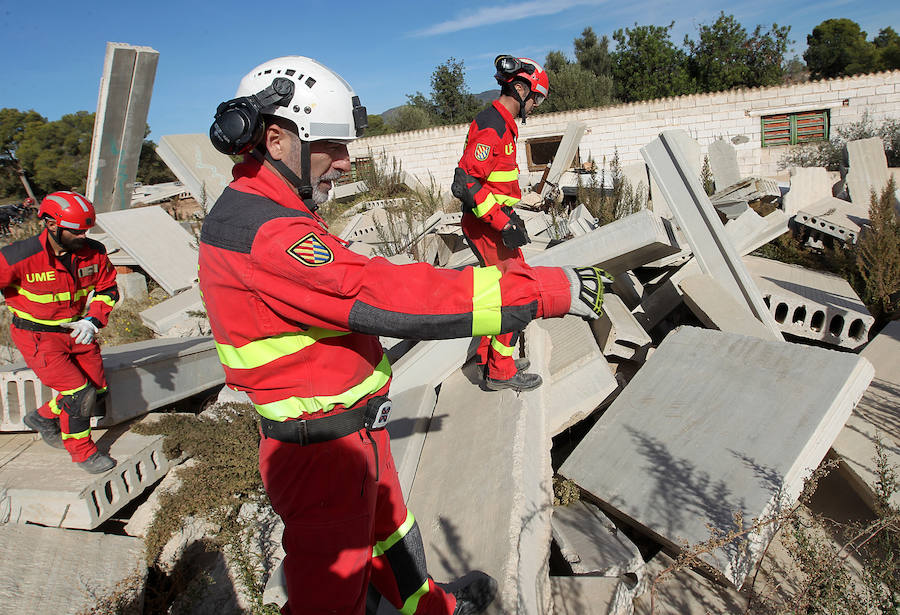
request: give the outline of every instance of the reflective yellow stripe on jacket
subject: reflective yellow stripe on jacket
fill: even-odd
[[[79,319],[80,316],[69,317],[55,320],[41,319],[35,317],[30,314],[7,305],[8,309],[14,314],[25,320],[46,325],[59,325],[63,323],[68,323]]]
[[[58,293],[39,294],[33,293],[25,289],[18,285],[13,285],[18,294],[32,302],[44,304],[56,302],[73,301],[71,293],[67,291]],[[76,290],[74,296],[74,300],[78,300],[82,297],[86,296],[93,290],[94,286],[90,286],[85,288]]]
[[[293,332],[254,341],[239,347],[216,343],[217,350],[220,360],[224,366],[234,369],[250,369],[259,367],[307,348],[321,339],[346,335],[349,333],[312,327],[305,331]]]
[[[477,204],[473,211],[477,217],[482,217],[490,211],[495,204],[504,205],[512,205],[518,202],[518,198],[507,195],[496,195],[492,193],[488,193],[487,197],[481,203]]]

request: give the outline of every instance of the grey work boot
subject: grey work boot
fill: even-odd
[[[77,462],[78,466],[91,474],[101,474],[115,467],[116,461],[112,458],[98,451],[82,462]]]
[[[522,358],[515,359],[514,363],[518,371],[523,371],[528,369],[531,364],[530,360],[526,357],[520,357]]]
[[[35,410],[25,415],[23,419],[24,424],[31,429],[39,433],[44,442],[52,447],[60,449],[64,448],[58,419],[49,419],[42,416]]]
[[[517,391],[527,391],[532,390],[538,387],[542,384],[542,379],[540,375],[523,371],[519,371],[512,378],[505,380],[494,379],[489,377],[485,378],[485,385],[487,389],[496,391],[507,388],[513,389]]]
[[[484,611],[493,601],[497,593],[498,585],[494,579],[486,574],[480,574],[464,587],[452,592],[457,601],[452,615],[475,615]]]

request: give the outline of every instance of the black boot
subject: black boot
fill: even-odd
[[[453,615],[475,615],[484,611],[493,601],[497,593],[498,585],[494,579],[486,574],[479,574],[473,580],[466,585],[452,592],[457,601]]]
[[[518,371],[523,371],[528,369],[531,364],[530,360],[526,357],[522,357],[514,360],[515,365]]]
[[[542,379],[540,375],[523,371],[519,371],[512,378],[505,380],[499,380],[488,377],[485,380],[485,385],[487,389],[496,391],[507,388],[513,389],[517,391],[527,391],[532,390],[538,387],[542,384]]]
[[[64,447],[61,436],[61,432],[58,419],[49,419],[42,416],[36,410],[26,414],[23,420],[24,424],[31,429],[39,433],[45,443],[54,448],[63,449]]]
[[[78,466],[91,474],[101,474],[115,467],[116,461],[112,458],[98,451],[97,451],[86,460],[81,462],[77,462]]]

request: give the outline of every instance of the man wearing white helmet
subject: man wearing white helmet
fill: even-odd
[[[289,600],[281,612],[363,614],[369,582],[402,613],[463,615],[481,612],[493,600],[497,584],[485,574],[454,593],[446,592],[427,575],[421,534],[414,518],[405,506],[385,426],[390,413],[390,367],[377,336],[430,339],[484,335],[520,329],[531,319],[572,313],[596,319],[603,298],[600,272],[593,268],[533,268],[518,263],[502,272],[493,267],[443,271],[424,264],[397,266],[382,258],[369,259],[348,250],[315,212],[340,174],[351,169],[346,143],[362,135],[367,114],[350,86],[334,72],[310,58],[295,56],[274,59],[257,67],[241,81],[236,98],[220,105],[209,134],[215,146],[225,153],[246,155],[233,171],[234,179],[205,219],[200,242],[200,285],[228,386],[247,392],[261,417],[260,472],[274,509],[284,520],[285,575]]]

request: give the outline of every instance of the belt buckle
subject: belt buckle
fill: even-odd
[[[388,423],[392,408],[392,402],[387,396],[378,396],[368,400],[365,412],[365,425],[368,430],[376,430],[383,429]]]

